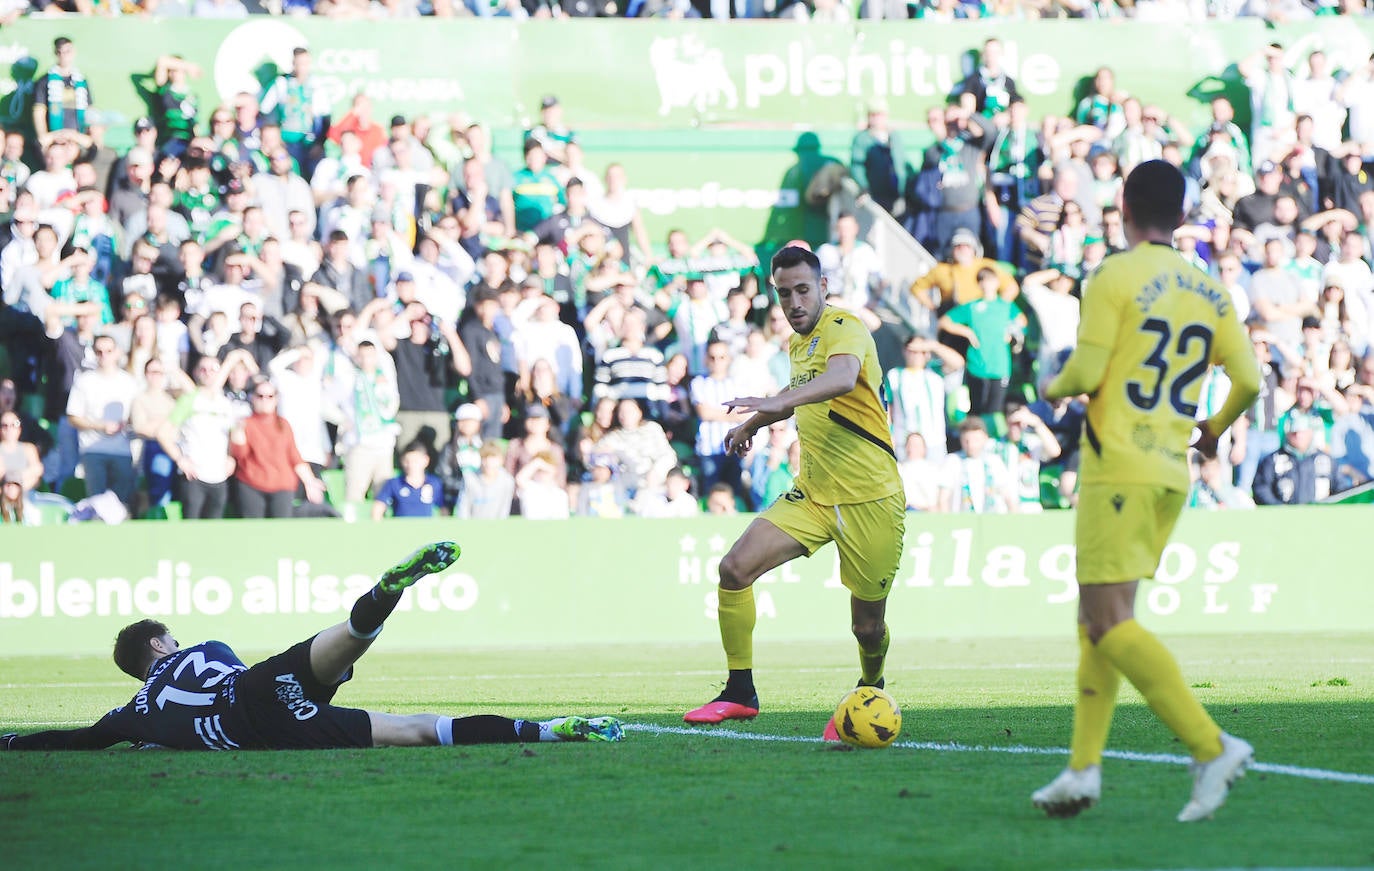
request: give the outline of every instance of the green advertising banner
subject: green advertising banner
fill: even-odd
[[[117,628],[145,615],[162,619],[186,637],[225,637],[246,649],[274,649],[345,618],[352,603],[390,563],[425,541],[453,537],[465,547],[462,559],[450,570],[409,590],[393,623],[399,646],[420,648],[546,644],[711,642],[715,637],[716,565],[749,517],[680,521],[628,520],[512,521],[236,521],[0,528],[0,655],[106,652]],[[1186,514],[1153,582],[1142,587],[1138,610],[1146,624],[1166,632],[1220,633],[1367,630],[1374,603],[1374,588],[1338,547],[1298,547],[1299,542],[1334,542],[1362,534],[1370,515],[1363,505]],[[905,553],[890,601],[889,620],[897,637],[997,637],[1062,635],[1074,621],[1076,594],[1071,513],[1018,517],[909,516]],[[760,639],[797,640],[846,637],[848,630],[847,592],[840,586],[835,549],[829,545],[810,560],[798,560],[762,577],[756,587]]]
[[[589,165],[599,171],[612,159],[625,162],[656,242],[674,225],[696,234],[720,225],[744,241],[795,235],[798,191],[779,182],[796,159],[791,149],[803,131],[820,132],[824,154],[843,159],[869,98],[886,97],[896,126],[910,128],[912,146],[924,144],[924,111],[944,98],[973,67],[972,51],[993,34],[1006,44],[1009,67],[1035,113],[1069,113],[1097,66],[1112,66],[1119,86],[1148,102],[1158,102],[1197,131],[1206,121],[1205,99],[1221,91],[1231,96],[1244,120],[1249,102],[1234,62],[1272,41],[1281,41],[1294,66],[1313,48],[1324,47],[1336,68],[1351,69],[1367,61],[1374,43],[1374,20],[1342,17],[1270,29],[1258,20],[1173,25],[1110,21],[809,24],[786,22],[687,22],[432,20],[359,22],[257,17],[242,21],[28,18],[0,31],[0,127],[25,126],[36,75],[51,63],[51,41],[60,34],[74,38],[98,111],[108,121],[112,145],[127,144],[131,122],[149,111],[138,88],[147,88],[158,55],[175,52],[200,65],[204,73],[195,83],[203,113],[243,91],[259,92],[278,70],[288,68],[293,47],[311,47],[316,79],[340,115],[358,90],[372,95],[377,119],[424,112],[442,121],[457,111],[492,125],[505,158],[518,164],[519,133],[537,119],[539,99],[547,93],[560,96],[568,123],[588,141]]]

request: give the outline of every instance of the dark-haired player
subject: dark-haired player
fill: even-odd
[[[1215,454],[1218,438],[1258,394],[1259,374],[1253,351],[1226,289],[1186,262],[1171,246],[1172,232],[1183,220],[1184,178],[1174,166],[1156,159],[1138,165],[1125,182],[1123,216],[1130,250],[1106,259],[1084,291],[1078,346],[1047,390],[1048,400],[1083,394],[1090,396],[1081,448],[1080,493],[1076,521],[1080,654],[1070,764],[1055,780],[1032,795],[1033,804],[1053,816],[1072,816],[1100,799],[1101,760],[1112,717],[1120,675],[1125,675],[1195,759],[1192,796],[1177,818],[1185,822],[1207,818],[1224,803],[1229,787],[1253,757],[1249,743],[1222,732],[1190,691],[1174,658],[1159,640],[1134,620],[1134,601],[1139,579],[1153,576],[1190,487],[1185,453],[1195,423],[1200,433],[1194,445],[1206,456]],[[1233,385],[1225,404],[1214,416],[1196,423],[1201,377],[1216,363],[1224,367]]]
[[[459,557],[458,545],[443,541],[425,546],[382,575],[377,585],[355,602],[349,619],[249,668],[223,642],[210,641],[183,650],[161,622],[146,619],[123,628],[117,638],[113,657],[120,670],[145,683],[132,700],[86,728],[0,736],[0,750],[102,749],[123,741],[185,750],[298,749],[469,744],[574,740],[617,741],[623,736],[620,722],[612,717],[569,717],[540,722],[489,716],[454,717],[423,714],[405,716],[331,705],[333,696],[379,633],[406,588],[427,575],[445,570]]]
[[[711,723],[757,716],[759,705],[752,675],[752,633],[757,620],[752,585],[762,574],[796,557],[809,556],[827,542],[834,541],[839,551],[841,580],[851,593],[852,630],[860,648],[861,684],[881,687],[889,639],[884,606],[900,561],[905,501],[880,390],[882,375],[873,338],[861,321],[848,311],[825,305],[827,290],[818,258],[805,248],[790,244],[772,258],[771,277],[778,301],[795,333],[790,339],[791,380],[788,387],[773,397],[740,397],[724,404],[753,414],[725,436],[725,450],[744,456],[756,431],[796,414],[801,446],[801,471],[792,489],[756,518],[719,563],[718,620],[729,672],[725,688],[716,699],[684,715],[688,723]],[[826,729],[827,737],[838,739],[831,722]]]

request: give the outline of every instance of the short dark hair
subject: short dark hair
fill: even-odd
[[[968,432],[981,432],[987,434],[988,428],[985,422],[980,416],[974,415],[969,415],[960,422],[957,432],[961,435]]]
[[[811,251],[796,245],[788,245],[773,255],[770,265],[770,272],[806,264],[817,276],[821,274],[821,265],[818,257]]]
[[[65,36],[59,36],[54,40],[53,47],[54,51],[58,51],[67,46],[72,44],[72,40]]]
[[[121,671],[141,681],[146,679],[148,669],[153,659],[153,655],[149,645],[151,641],[169,633],[168,627],[160,621],[145,619],[129,625],[120,630],[116,638],[113,653],[113,660]]]
[[[1183,208],[1185,189],[1184,177],[1178,168],[1163,160],[1155,159],[1138,164],[1131,172],[1125,181],[1123,199],[1135,225],[1152,229],[1172,231],[1178,226]]]

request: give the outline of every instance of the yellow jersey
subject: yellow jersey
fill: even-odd
[[[1078,344],[1098,346],[1109,354],[1104,378],[1090,399],[1082,442],[1080,479],[1083,483],[1152,484],[1180,491],[1188,491],[1187,449],[1197,417],[1203,375],[1218,362],[1232,372],[1257,367],[1250,340],[1235,311],[1228,291],[1165,244],[1144,243],[1107,259],[1084,287]]]
[[[813,331],[805,336],[795,334],[790,338],[791,388],[798,388],[820,375],[832,355],[849,354],[860,360],[861,370],[853,390],[827,401],[802,405],[795,412],[801,444],[801,468],[797,484],[814,501],[825,506],[877,501],[902,489],[881,391],[882,374],[874,340],[862,322],[851,312],[826,305]]]

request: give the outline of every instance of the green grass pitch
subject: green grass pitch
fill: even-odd
[[[755,722],[680,732],[682,712],[714,695],[724,674],[717,645],[405,652],[401,616],[339,695],[339,703],[399,712],[490,713],[537,717],[566,713],[613,713],[634,726],[624,743],[272,753],[131,752],[0,754],[0,864],[7,868],[126,868],[168,861],[199,869],[517,867],[652,869],[752,868],[1095,869],[1374,866],[1374,636],[1168,637],[1186,675],[1223,727],[1252,741],[1262,766],[1240,782],[1214,821],[1183,826],[1172,819],[1187,798],[1191,778],[1178,762],[1115,758],[1106,761],[1103,803],[1074,820],[1047,820],[1029,805],[1029,793],[1058,773],[1066,757],[1048,751],[1068,744],[1075,640],[909,641],[895,635],[887,685],[904,707],[903,745],[877,751],[839,749],[812,741],[857,671],[852,643],[758,644],[757,676],[764,712]],[[136,688],[105,658],[0,658],[0,731],[84,725],[130,697]],[[1126,686],[1110,743],[1116,751],[1180,756],[1182,749]],[[1322,779],[1323,771],[1357,775],[1345,780]]]

